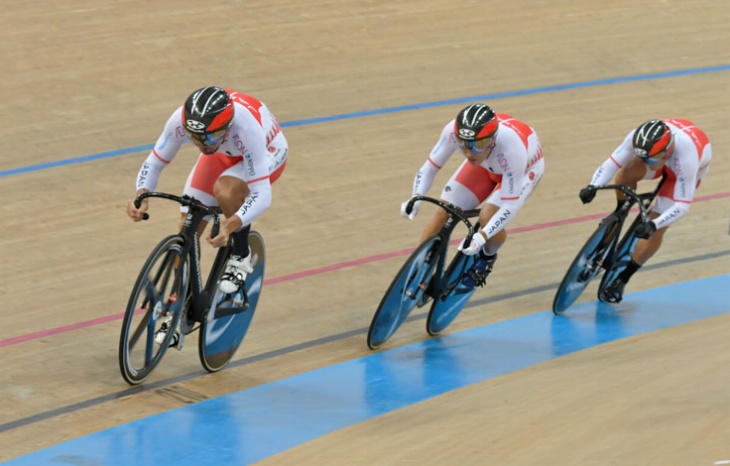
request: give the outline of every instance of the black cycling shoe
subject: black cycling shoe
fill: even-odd
[[[487,256],[480,250],[479,255],[474,264],[466,273],[462,279],[461,284],[466,287],[473,288],[477,286],[484,286],[487,278],[491,272],[494,264],[497,258],[497,253],[490,257]]]
[[[599,295],[599,299],[604,302],[615,304],[619,303],[622,300],[626,283],[619,278],[617,278],[603,289]]]

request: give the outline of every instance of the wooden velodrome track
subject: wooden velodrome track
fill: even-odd
[[[364,333],[379,300],[405,256],[394,252],[412,248],[431,212],[426,210],[412,223],[398,216],[399,203],[409,195],[413,175],[429,151],[443,124],[471,99],[483,95],[494,108],[532,124],[542,139],[548,168],[540,187],[510,228],[518,232],[510,237],[488,286],[474,297],[504,297],[464,311],[448,331],[455,332],[549,309],[557,281],[596,222],[569,222],[610,209],[607,197],[582,207],[576,193],[629,129],[653,116],[689,118],[709,134],[715,159],[688,217],[671,229],[653,263],[634,278],[628,292],[724,274],[730,270],[728,227],[730,74],[730,10],[724,1],[632,0],[600,1],[304,1],[280,0],[239,2],[42,0],[4,3],[0,30],[1,84],[0,229],[0,461],[156,413],[368,354]],[[588,350],[456,391],[338,432],[282,455],[269,464],[342,464],[350,453],[371,462],[483,464],[483,448],[499,452],[499,464],[707,464],[730,457],[730,313]],[[286,127],[291,153],[286,171],[274,187],[274,205],[255,226],[268,241],[267,285],[249,334],[231,367],[211,376],[201,370],[193,342],[182,352],[171,351],[146,386],[129,390],[116,369],[120,316],[139,268],[154,244],[178,225],[174,206],[153,202],[150,222],[133,225],[122,209],[133,193],[136,171],[172,110],[195,88],[210,84],[232,87],[263,99]],[[178,193],[196,154],[187,146],[163,174],[159,189]],[[425,339],[422,322],[404,324],[389,347]],[[436,195],[459,161],[456,154],[439,176],[430,194]],[[547,445],[540,439],[554,430],[565,430],[558,443]]]

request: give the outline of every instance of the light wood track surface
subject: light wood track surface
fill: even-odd
[[[368,354],[364,334],[377,304],[406,255],[374,260],[376,256],[412,248],[431,213],[426,207],[413,223],[399,217],[399,205],[410,193],[412,179],[445,124],[471,97],[543,89],[485,102],[534,126],[545,148],[546,172],[539,188],[510,227],[511,234],[487,287],[473,296],[485,303],[466,309],[447,331],[454,332],[549,309],[557,283],[596,221],[584,221],[550,228],[544,224],[594,215],[612,208],[608,196],[583,207],[576,193],[630,129],[648,118],[678,117],[693,120],[711,138],[715,160],[688,217],[672,228],[651,264],[673,264],[644,269],[630,282],[630,292],[729,272],[728,234],[730,71],[701,72],[547,90],[553,86],[729,65],[730,11],[724,1],[435,1],[222,1],[215,4],[188,1],[84,0],[5,2],[0,20],[1,116],[0,204],[0,343],[31,334],[27,341],[0,346],[0,425],[18,424],[0,433],[0,461],[148,415]],[[406,464],[707,464],[727,456],[730,434],[728,316],[721,316],[588,350],[466,388],[335,433],[273,458],[266,464]],[[254,226],[267,240],[267,279],[283,279],[266,287],[250,331],[231,368],[209,376],[201,369],[192,338],[183,352],[171,351],[143,390],[129,390],[116,369],[119,320],[137,273],[153,245],[177,227],[176,207],[153,201],[150,222],[133,224],[122,209],[134,192],[134,180],[147,148],[112,157],[16,173],[11,170],[153,144],[169,115],[193,89],[210,84],[235,88],[264,100],[282,123],[422,104],[419,108],[284,127],[291,153],[284,176],[274,185],[274,204]],[[162,176],[158,190],[179,193],[197,154],[186,146]],[[406,322],[388,345],[396,346],[426,339],[422,320]],[[459,162],[457,153],[436,179],[431,194],[436,196]],[[319,268],[357,261],[319,274]],[[581,299],[596,295],[592,286]]]

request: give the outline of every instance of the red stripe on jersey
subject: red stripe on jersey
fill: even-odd
[[[157,151],[153,149],[152,152],[155,157],[162,162],[166,164],[168,164],[171,162],[161,158],[161,156],[156,152]]]
[[[248,183],[249,185],[254,183],[260,181],[270,178],[270,175],[269,175],[262,177],[247,181],[247,185]]]
[[[429,157],[427,158],[428,162],[429,162],[435,167],[440,170],[442,167],[438,165]]]

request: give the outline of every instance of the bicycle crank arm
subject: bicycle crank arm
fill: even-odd
[[[241,306],[220,308],[216,308],[215,312],[208,312],[206,321],[211,322],[216,319],[227,316],[238,314],[247,311],[249,307],[248,301]]]

